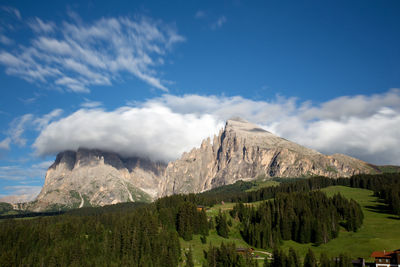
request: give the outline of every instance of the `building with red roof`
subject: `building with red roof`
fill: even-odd
[[[400,267],[400,249],[393,251],[374,251],[371,255],[372,258],[375,258],[375,266],[378,267]]]

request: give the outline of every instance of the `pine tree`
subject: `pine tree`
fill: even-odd
[[[189,267],[194,267],[193,257],[192,248],[190,247],[188,252],[186,254],[186,265],[184,266]]]
[[[304,261],[304,265],[302,266],[307,267],[317,267],[317,262],[314,254],[312,250],[310,249],[309,249],[306,255]]]
[[[330,260],[325,252],[322,252],[320,256],[319,265],[319,266],[324,267],[331,267],[332,265],[332,261]]]
[[[298,255],[296,251],[291,247],[290,247],[288,256],[289,262],[288,261],[287,267],[297,267],[301,265],[299,256]]]
[[[222,213],[220,209],[217,217],[216,218],[216,228],[218,235],[219,235],[225,238],[228,238],[229,229],[227,223],[226,214]]]

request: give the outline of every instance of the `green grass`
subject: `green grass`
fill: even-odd
[[[378,169],[384,173],[396,173],[400,172],[400,166],[388,165],[384,165],[380,166],[376,166]]]
[[[200,239],[200,235],[193,235],[193,240],[186,241],[180,238],[182,250],[187,252],[190,246],[193,252],[193,257],[195,266],[202,266],[203,261],[205,261],[203,251],[208,249],[210,243],[215,246],[220,246],[221,243],[234,242],[237,247],[250,248],[248,247],[252,247],[246,243],[242,238],[240,234],[240,223],[234,219],[229,215],[229,212],[233,207],[236,203],[225,203],[216,205],[206,211],[207,217],[214,219],[217,214],[218,214],[220,209],[227,214],[227,218],[232,221],[232,226],[230,227],[229,238],[223,238],[217,234],[216,230],[209,231],[209,236],[207,236],[207,240],[206,244],[202,244]],[[255,254],[261,257],[265,256],[263,253],[255,252]],[[261,249],[257,249],[255,250],[264,252],[267,250]],[[260,260],[260,264],[264,261]],[[256,203],[250,203],[253,204],[258,204]],[[182,257],[185,259],[185,256]]]
[[[369,190],[363,189],[340,186],[332,186],[321,190],[331,196],[340,192],[344,197],[354,199],[361,205],[364,215],[364,222],[362,227],[356,232],[348,232],[342,228],[338,238],[330,241],[326,244],[318,246],[311,244],[300,244],[293,241],[284,241],[281,248],[288,250],[290,246],[298,251],[302,258],[304,257],[310,247],[318,256],[323,251],[332,257],[337,256],[342,253],[346,253],[353,258],[362,257],[372,261],[369,257],[373,250],[392,250],[400,248],[400,219],[386,211],[387,206],[379,201],[379,199],[373,196],[373,192]],[[211,231],[206,244],[202,244],[199,235],[194,235],[193,240],[189,241],[181,240],[183,250],[187,249],[192,246],[195,266],[200,266],[204,260],[203,250],[207,250],[210,242],[214,245],[220,245],[221,241],[228,242],[235,242],[237,247],[251,247],[240,237],[239,223],[232,218],[228,214],[228,218],[232,219],[233,225],[230,227],[229,240],[218,236],[215,230]],[[218,214],[219,209],[228,213],[233,207],[236,203],[225,203],[224,205],[218,204],[206,211],[209,217],[214,217]],[[255,248],[256,250],[272,252],[272,249],[266,250]],[[256,205],[262,201],[250,204]],[[263,254],[256,253],[263,257]]]
[[[266,187],[277,186],[281,183],[280,182],[272,180],[256,180],[254,183],[253,187],[247,190],[245,191],[247,192],[260,190],[259,189]]]
[[[369,190],[339,186],[332,186],[322,190],[330,196],[340,192],[343,196],[356,200],[362,207],[364,215],[364,220],[363,225],[359,231],[355,232],[349,232],[342,230],[338,238],[330,241],[326,244],[317,247],[312,244],[301,244],[291,241],[285,241],[282,247],[286,249],[292,247],[299,251],[301,255],[305,255],[309,247],[312,248],[317,255],[323,251],[332,256],[336,256],[343,252],[354,258],[361,257],[368,259],[371,253],[375,250],[392,250],[400,248],[400,220],[391,214],[387,213],[385,204],[381,203],[377,198],[373,196],[373,192]]]

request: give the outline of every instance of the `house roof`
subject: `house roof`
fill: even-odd
[[[371,257],[378,258],[391,258],[391,253],[392,255],[393,251],[383,252],[385,251],[374,251],[371,255]]]

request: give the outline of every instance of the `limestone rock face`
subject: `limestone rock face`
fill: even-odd
[[[227,120],[225,128],[211,143],[210,139],[203,141],[201,147],[183,155],[181,159],[170,163],[166,170],[164,183],[162,187],[163,191],[162,195],[167,195],[179,193],[199,192],[220,186],[233,183],[239,180],[253,179],[260,176],[267,177],[305,177],[315,175],[320,175],[330,177],[348,177],[355,174],[374,172],[369,164],[354,158],[338,154],[327,156],[284,139],[262,129],[255,125],[240,119]]]
[[[149,201],[153,200],[158,194],[158,186],[160,177],[166,167],[165,164],[152,162],[141,158],[129,158],[125,159],[114,153],[105,152],[98,150],[80,149],[76,152],[70,151],[59,153],[55,161],[50,167],[47,172],[44,186],[37,198],[32,204],[31,210],[40,210],[52,208],[59,206],[66,207],[100,206],[122,202]]]
[[[250,123],[240,119],[233,119],[227,121],[224,129],[220,131],[218,136],[204,140],[200,147],[183,154],[181,158],[167,164],[157,163],[141,158],[123,158],[116,154],[98,150],[80,149],[76,152],[70,151],[59,153],[53,165],[48,169],[44,186],[36,200],[28,205],[28,209],[35,210],[55,209],[57,205],[65,207],[102,206],[108,204],[131,201],[150,201],[162,196],[180,193],[197,193],[220,186],[233,183],[239,180],[247,180],[259,177],[306,177],[316,175],[331,177],[348,177],[355,174],[364,173],[371,173],[375,171],[369,164],[354,158],[339,154],[328,156],[281,138]]]

